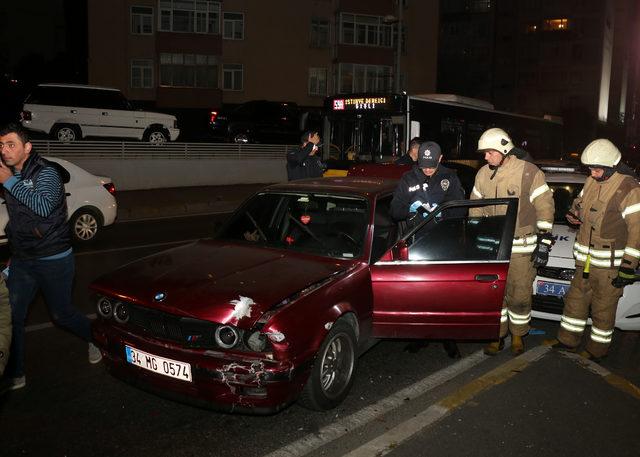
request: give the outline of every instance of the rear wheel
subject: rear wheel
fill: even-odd
[[[51,132],[51,138],[58,141],[63,142],[72,142],[77,140],[81,138],[80,130],[77,126],[69,124],[58,124],[60,125],[55,125]]]
[[[328,410],[336,407],[344,400],[352,385],[356,368],[356,336],[353,327],[344,320],[340,320],[335,323],[323,342],[318,353],[312,370],[300,398],[300,403],[308,409],[319,410]]]
[[[73,240],[79,243],[88,243],[96,239],[101,228],[102,224],[101,219],[98,214],[94,210],[86,208],[81,208],[74,213],[69,222],[71,228]]]

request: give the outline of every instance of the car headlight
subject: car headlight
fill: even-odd
[[[113,304],[109,299],[105,297],[101,297],[97,303],[97,310],[100,316],[107,319],[112,317],[113,313]]]
[[[124,303],[118,301],[114,306],[113,314],[116,321],[120,323],[126,323],[129,319],[130,315],[128,306]]]
[[[217,328],[214,335],[216,343],[221,347],[226,349],[230,349],[234,347],[238,343],[239,339],[239,334],[237,329],[231,326],[224,325]]]
[[[265,335],[259,331],[253,331],[246,340],[247,347],[253,351],[258,352],[262,352],[266,349],[267,345],[267,339]]]

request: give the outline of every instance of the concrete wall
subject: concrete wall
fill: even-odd
[[[271,183],[283,181],[287,179],[284,159],[247,159],[243,160],[233,159],[146,159],[96,158],[68,157],[55,155],[69,161],[96,175],[107,176],[111,177],[118,190],[130,190],[211,185],[225,185],[259,183]]]

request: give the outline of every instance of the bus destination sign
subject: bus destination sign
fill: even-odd
[[[353,98],[333,99],[333,111],[359,110],[370,110],[383,109],[387,108],[387,104],[388,102],[387,97],[364,97],[360,98]]]

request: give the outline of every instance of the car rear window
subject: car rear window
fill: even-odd
[[[549,185],[553,191],[553,195],[555,206],[555,214],[554,218],[556,223],[566,223],[565,215],[569,210],[573,201],[579,194],[583,186],[583,183],[549,183]]]

